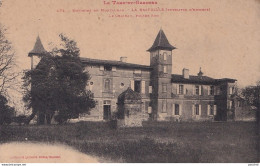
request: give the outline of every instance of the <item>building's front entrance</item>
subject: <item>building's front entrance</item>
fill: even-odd
[[[106,100],[104,101],[103,110],[103,118],[104,120],[108,120],[111,119],[111,101]]]

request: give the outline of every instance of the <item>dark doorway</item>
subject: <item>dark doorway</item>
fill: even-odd
[[[111,117],[111,105],[104,105],[103,108],[104,112],[103,117],[104,120],[109,120]]]
[[[134,91],[140,93],[141,91],[141,81],[135,81],[134,84],[135,84],[134,87]]]

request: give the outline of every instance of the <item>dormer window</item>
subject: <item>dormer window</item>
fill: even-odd
[[[104,70],[107,71],[112,71],[112,66],[106,65],[105,67],[104,65]]]
[[[197,85],[195,87],[195,94],[198,95],[200,94],[200,87],[201,86]]]

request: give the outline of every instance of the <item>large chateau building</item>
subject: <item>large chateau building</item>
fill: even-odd
[[[106,120],[110,119],[114,112],[119,111],[118,102],[120,94],[138,93],[140,98],[142,117],[145,120],[163,120],[186,121],[212,121],[217,120],[224,121],[229,120],[234,118],[234,93],[236,80],[228,78],[216,79],[203,75],[201,69],[197,75],[190,75],[189,70],[184,68],[181,74],[172,74],[172,70],[173,52],[175,47],[170,44],[163,30],[160,30],[152,46],[146,51],[150,52],[150,65],[144,65],[129,63],[127,61],[127,57],[121,57],[119,61],[106,60],[85,58],[81,58],[82,62],[91,76],[91,79],[88,83],[86,90],[90,90],[93,94],[96,102],[96,107],[92,109],[90,115],[81,115],[81,120]],[[44,48],[41,43],[40,38],[38,37],[33,50],[29,54],[32,64],[32,69],[37,62],[34,62],[36,56],[45,52]]]

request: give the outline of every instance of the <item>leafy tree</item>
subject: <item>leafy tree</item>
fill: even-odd
[[[256,108],[257,112],[258,123],[260,120],[260,81],[258,81],[256,85],[257,86],[250,86],[246,87],[242,90],[242,94],[248,104]]]
[[[44,56],[42,58],[40,62],[35,69],[25,72],[24,78],[24,83],[25,93],[23,98],[26,103],[28,108],[33,108],[33,112],[29,118],[27,124],[38,113],[38,123],[43,124],[46,118],[48,125],[56,112],[55,120],[61,123],[65,123],[68,119],[77,117],[81,113],[87,113],[91,108],[95,107],[95,103],[91,92],[85,89],[87,82],[90,78],[89,74],[85,70],[85,66],[81,62],[79,57],[80,51],[75,41],[70,39],[62,34],[60,36],[62,43],[62,48],[55,47],[51,52]]]
[[[8,102],[6,98],[7,97],[2,96],[1,94],[0,96],[0,125],[6,124],[10,124],[12,122],[12,118],[14,117],[15,112],[14,108],[7,105],[7,101]]]

